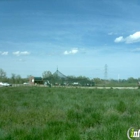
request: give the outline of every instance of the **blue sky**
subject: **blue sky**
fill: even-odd
[[[12,73],[19,74],[23,77],[27,77],[27,75],[42,76],[43,71],[48,71],[55,72],[58,66],[59,70],[65,75],[86,76],[90,78],[104,78],[105,64],[108,66],[108,79],[112,78],[117,79],[119,74],[120,79],[125,79],[129,77],[140,78],[140,26],[140,19],[140,0],[0,0],[0,67],[6,72],[8,77],[10,77]]]

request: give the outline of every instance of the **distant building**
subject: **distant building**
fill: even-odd
[[[57,69],[55,73],[53,75],[58,77],[62,79],[66,79],[68,78]]]
[[[36,84],[43,84],[44,82],[42,77],[35,77],[31,76],[29,79],[29,83],[33,85]]]

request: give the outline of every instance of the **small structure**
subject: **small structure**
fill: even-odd
[[[35,77],[31,76],[29,79],[29,83],[32,85],[43,84],[44,82],[42,77]]]
[[[78,86],[81,85],[77,82],[73,82],[72,85],[74,86]]]
[[[48,81],[44,81],[44,85],[46,85],[50,87],[51,87],[51,83],[47,80]]]

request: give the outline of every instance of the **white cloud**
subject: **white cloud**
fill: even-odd
[[[23,55],[29,55],[31,53],[27,51],[23,51],[25,52],[20,52],[22,56]]]
[[[140,31],[136,32],[134,34],[130,35],[125,38],[122,36],[119,37],[114,40],[114,42],[118,43],[123,42],[127,43],[128,44],[133,43],[140,42]]]
[[[140,42],[140,31],[138,32],[137,32],[129,36],[125,39],[126,41],[126,43],[131,43]]]
[[[19,52],[21,51],[15,51],[17,52],[13,52],[13,55],[19,56],[22,55],[29,55],[31,53],[27,51]]]
[[[68,55],[70,53],[68,51],[64,51],[64,55]]]
[[[1,55],[8,55],[8,52],[1,52]]]
[[[119,43],[119,42],[123,42],[124,40],[123,36],[121,36],[117,38],[114,40],[114,42]]]
[[[65,55],[74,54],[78,53],[78,49],[76,48],[74,49],[73,49],[69,51],[66,50],[66,52],[65,50],[63,54]]]
[[[19,56],[20,52],[18,50],[17,52],[13,52],[13,55],[15,55]]]

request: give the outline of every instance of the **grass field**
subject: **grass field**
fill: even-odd
[[[133,127],[140,128],[140,89],[133,90],[103,89],[91,89],[69,88],[57,88],[35,87],[2,87],[0,90],[0,140],[126,140],[128,139],[126,134],[128,129],[133,126]]]

